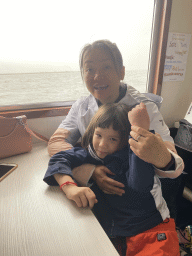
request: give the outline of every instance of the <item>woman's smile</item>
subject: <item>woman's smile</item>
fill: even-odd
[[[94,85],[94,89],[98,91],[101,90],[102,90],[102,91],[107,89],[109,86],[107,85]]]

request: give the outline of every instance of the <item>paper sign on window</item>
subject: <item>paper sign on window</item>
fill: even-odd
[[[163,82],[168,81],[183,81],[185,77],[186,67],[188,54],[191,35],[192,34],[176,33],[169,33],[167,46],[166,57],[165,61],[164,70]]]

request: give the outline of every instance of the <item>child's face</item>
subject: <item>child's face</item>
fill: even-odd
[[[118,150],[120,149],[120,137],[119,133],[112,128],[112,126],[108,127],[110,128],[103,128],[97,127],[94,132],[93,137],[93,142],[92,140],[93,147],[98,157],[102,159],[106,157],[108,155],[112,154]]]

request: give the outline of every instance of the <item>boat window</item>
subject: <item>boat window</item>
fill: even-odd
[[[51,102],[61,102],[74,100],[89,93],[82,81],[78,64],[79,53],[84,44],[92,42],[99,39],[107,39],[116,43],[122,53],[126,72],[124,82],[133,86],[142,92],[146,92],[146,85],[153,14],[154,2],[150,0],[142,1],[131,1],[127,4],[127,0],[121,0],[117,2],[99,0],[90,5],[90,1],[85,0],[79,1],[53,1],[35,0],[31,2],[20,0],[16,1],[12,0],[6,0],[1,5],[1,11],[0,20],[2,25],[1,36],[1,48],[0,65],[1,63],[0,76],[0,95],[1,99],[0,104],[2,106]]]

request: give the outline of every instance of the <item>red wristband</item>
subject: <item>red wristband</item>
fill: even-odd
[[[73,182],[68,181],[60,185],[60,189],[62,190],[62,187],[65,185],[72,184],[77,186],[78,185],[74,182]]]

